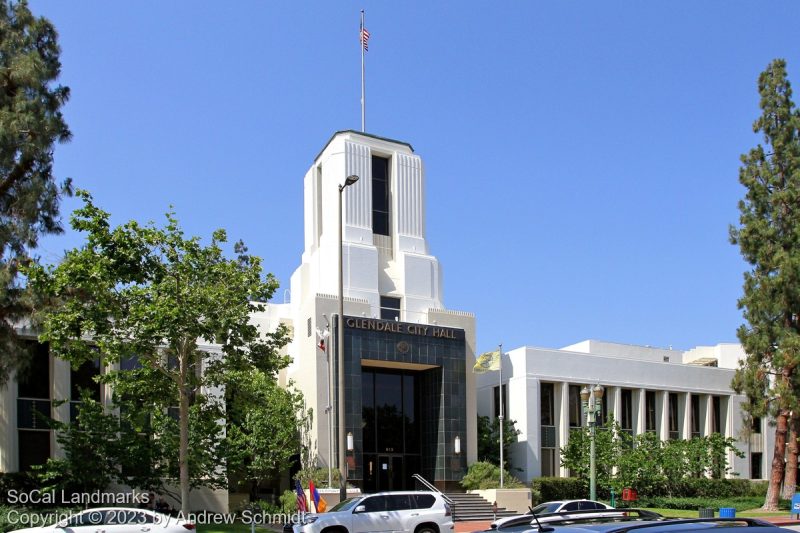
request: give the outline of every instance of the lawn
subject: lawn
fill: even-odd
[[[647,510],[656,512],[666,517],[683,518],[699,518],[699,511],[696,509],[679,510],[671,509],[647,508]],[[759,509],[752,509],[750,510],[736,513],[736,517],[750,517],[754,518],[779,516],[780,517],[789,517],[789,511],[777,511],[773,512],[763,511]],[[714,516],[718,516],[718,512],[716,512]]]

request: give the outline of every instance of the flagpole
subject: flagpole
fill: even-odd
[[[502,342],[499,346],[499,389],[500,405],[499,422],[500,430],[499,428],[500,444],[500,488],[504,488],[504,458],[503,445],[504,407],[503,403],[504,397],[502,386],[503,386],[502,373],[502,365],[503,363],[502,358],[503,354],[502,349]]]
[[[361,131],[365,133],[365,56],[364,31],[364,25],[365,13],[363,9],[361,11],[360,34],[361,62]]]

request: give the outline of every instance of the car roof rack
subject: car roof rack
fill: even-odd
[[[613,508],[609,509],[594,509],[535,514],[530,515],[532,518],[530,524],[536,527],[540,532],[553,531],[552,525],[557,525],[569,523],[582,522],[619,521],[629,521],[645,519],[652,520],[666,521],[667,519],[656,512],[644,509],[634,508]],[[541,522],[538,519],[546,519]]]
[[[775,527],[774,524],[756,518],[742,517],[740,518],[716,517],[710,518],[669,518],[662,521],[625,525],[618,528],[607,531],[604,533],[623,533],[638,529],[643,529],[651,527],[660,527],[672,525],[677,525],[693,523],[698,523],[717,522],[721,523],[742,522],[747,524],[747,527]]]

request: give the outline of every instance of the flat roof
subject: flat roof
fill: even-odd
[[[351,130],[341,130],[334,133],[314,159],[315,162],[321,155],[337,135],[349,133],[366,137],[378,140],[406,146],[414,153],[414,149],[410,144],[406,142],[393,139],[350,129]]]

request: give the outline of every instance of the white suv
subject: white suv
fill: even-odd
[[[365,495],[344,500],[325,513],[305,515],[303,523],[293,527],[294,533],[346,533],[389,532],[432,533],[451,533],[454,529],[450,506],[439,493],[418,491],[404,491],[402,492],[385,492]]]

